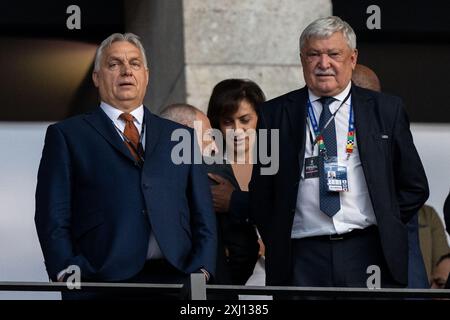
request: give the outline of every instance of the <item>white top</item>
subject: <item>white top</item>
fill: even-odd
[[[357,141],[357,130],[355,134],[354,149],[349,159],[347,161],[346,147],[351,99],[351,95],[337,113],[335,119],[338,163],[346,166],[349,190],[348,192],[340,192],[341,209],[331,218],[320,210],[319,193],[319,178],[304,179],[304,163],[300,164],[302,172],[298,190],[294,220],[291,234],[291,238],[301,238],[315,236],[346,233],[356,229],[362,229],[377,223],[370,198],[360,159]],[[310,134],[315,137],[311,122],[307,119],[305,149],[305,158],[318,156],[318,143],[312,151]],[[332,102],[329,110],[333,113],[337,110],[351,89],[351,81],[342,92],[334,97],[337,101]],[[321,99],[308,90],[310,100],[312,104],[315,116],[318,123],[322,110],[322,104],[317,100]]]

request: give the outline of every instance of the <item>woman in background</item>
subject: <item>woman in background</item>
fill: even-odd
[[[223,136],[226,150],[224,157],[226,161],[222,164],[214,164],[208,167],[209,176],[212,181],[211,192],[212,190],[214,208],[217,214],[219,246],[216,276],[216,283],[227,284],[244,285],[252,274],[258,256],[264,255],[264,247],[254,226],[249,223],[249,203],[248,188],[252,173],[252,153],[254,140],[251,133],[255,132],[258,118],[256,110],[259,104],[265,101],[264,94],[257,84],[249,80],[239,79],[228,79],[220,82],[214,88],[209,102],[207,115],[210,120],[212,128],[220,130]],[[229,139],[226,139],[228,131]]]

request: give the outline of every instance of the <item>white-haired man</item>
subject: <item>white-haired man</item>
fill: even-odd
[[[406,223],[424,203],[428,196],[428,185],[422,164],[413,143],[407,116],[399,98],[360,88],[351,83],[352,72],[357,62],[356,35],[350,26],[339,18],[333,16],[313,21],[303,32],[300,38],[300,55],[306,87],[286,94],[265,103],[260,109],[259,128],[278,129],[280,136],[280,165],[278,173],[272,176],[261,175],[258,167],[254,169],[250,190],[253,217],[266,245],[267,285],[365,287],[371,270],[380,270],[381,286],[403,286],[407,284],[408,266],[408,243]]]

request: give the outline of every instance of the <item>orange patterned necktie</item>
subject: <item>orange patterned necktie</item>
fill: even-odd
[[[122,113],[119,118],[125,121],[125,126],[124,133],[125,137],[130,141],[125,141],[125,143],[133,156],[138,162],[140,162],[140,158],[137,152],[139,149],[139,144],[140,136],[138,130],[134,124],[134,117],[129,113]]]

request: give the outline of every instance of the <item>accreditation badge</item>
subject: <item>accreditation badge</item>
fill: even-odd
[[[327,190],[331,192],[343,192],[348,191],[347,166],[343,165],[339,165],[337,157],[330,157],[326,160],[324,160],[324,176],[327,180]]]
[[[319,158],[320,157],[317,156],[313,157],[305,158],[305,162],[304,166],[305,172],[305,179],[314,178],[318,178],[319,176]]]

